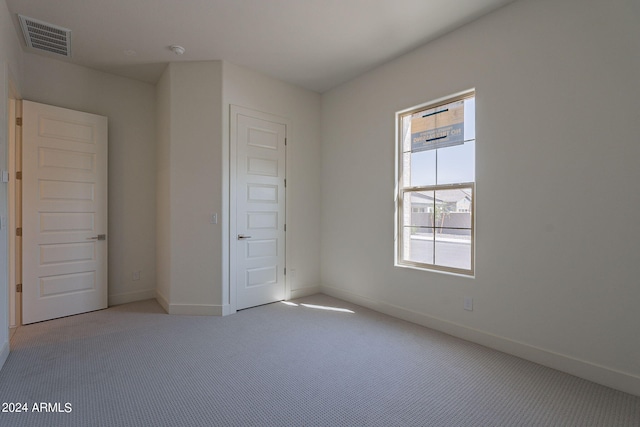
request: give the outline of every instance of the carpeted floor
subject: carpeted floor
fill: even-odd
[[[627,394],[320,294],[294,301],[295,305],[276,303],[245,310],[228,317],[169,316],[152,300],[18,328],[12,342],[12,351],[0,375],[0,402],[26,404],[28,413],[0,413],[0,426],[350,426],[640,426],[640,398]],[[353,311],[336,311],[301,305],[301,303]]]

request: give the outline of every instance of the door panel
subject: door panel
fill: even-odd
[[[285,188],[284,183],[286,170],[285,165],[286,153],[285,149],[286,125],[278,122],[260,117],[260,113],[232,110],[236,127],[235,134],[235,176],[232,185],[235,202],[235,224],[232,228],[231,239],[232,256],[231,265],[235,267],[236,310],[285,299]]]
[[[23,269],[23,323],[26,324],[99,309],[107,308],[107,241],[97,239],[98,234],[107,234],[107,118],[101,116],[25,101],[23,105]]]

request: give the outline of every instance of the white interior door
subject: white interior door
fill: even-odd
[[[23,253],[23,324],[101,309],[107,307],[107,153],[107,118],[95,115],[27,101],[23,101],[23,214],[22,231]]]
[[[231,276],[236,286],[236,310],[285,299],[285,200],[286,124],[280,123],[272,116],[232,106],[232,169],[232,205],[232,213],[235,212],[231,227],[231,264],[233,271]]]

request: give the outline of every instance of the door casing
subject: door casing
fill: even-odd
[[[11,79],[9,79],[9,90],[8,145],[8,168],[9,174],[8,197],[9,202],[8,209],[8,219],[7,224],[9,245],[8,256],[8,269],[9,277],[8,281],[9,291],[9,325],[12,330],[21,325],[21,309],[22,305],[21,292],[17,292],[17,285],[21,283],[21,270],[22,256],[21,237],[16,236],[16,228],[21,227],[21,209],[22,205],[21,196],[21,180],[17,179],[17,172],[21,170],[21,127],[16,120],[21,118],[21,101],[17,90]]]

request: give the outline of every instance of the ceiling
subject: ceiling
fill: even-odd
[[[25,50],[32,51],[26,47],[17,19],[18,14],[70,29],[72,58],[61,60],[152,83],[157,82],[167,63],[174,61],[225,60],[317,92],[324,92],[514,0],[54,0],[6,0]],[[187,50],[179,57],[167,48],[177,43]]]

